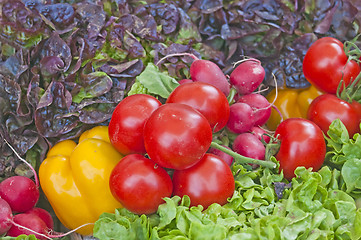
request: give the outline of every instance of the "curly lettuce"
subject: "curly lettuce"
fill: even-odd
[[[333,184],[339,181],[340,172],[326,166],[317,172],[312,172],[303,168],[297,168],[296,173],[297,177],[292,180],[292,187],[285,189],[283,198],[277,199],[272,183],[283,179],[282,175],[272,173],[267,169],[250,172],[244,171],[235,183],[237,187],[233,196],[224,207],[216,203],[205,209],[200,206],[190,208],[190,200],[186,195],[182,198],[175,196],[171,198],[165,198],[165,203],[159,206],[157,213],[149,216],[133,214],[125,209],[117,209],[114,214],[104,213],[95,224],[94,231],[94,236],[104,240],[111,239],[247,239],[251,240],[262,239],[359,239],[361,235],[361,230],[357,227],[361,220],[361,210],[356,207],[355,201],[348,193],[338,189],[338,184]]]

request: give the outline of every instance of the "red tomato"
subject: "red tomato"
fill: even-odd
[[[335,94],[342,78],[346,86],[353,80],[354,80],[360,71],[360,66],[354,61],[349,61],[344,51],[342,42],[332,37],[326,37],[319,39],[313,43],[306,53],[303,62],[303,72],[306,79],[317,88],[328,93]]]
[[[191,201],[191,206],[201,205],[206,208],[213,203],[217,203],[223,205],[227,203],[227,199],[233,196],[235,185],[235,181],[231,170],[227,163],[217,156],[216,155],[207,153],[197,164],[187,169],[174,171],[173,176],[173,189],[174,187],[173,195],[183,196],[188,195]]]
[[[173,187],[172,185],[172,181],[166,170],[156,164],[151,160],[139,154],[131,154],[124,157],[115,167],[111,172],[109,184],[112,194],[125,208],[134,213],[139,214],[150,214],[156,212],[160,204],[164,203],[163,197],[171,197]]]
[[[112,144],[118,151],[124,155],[135,153],[144,154],[146,151],[144,146],[143,133],[144,124],[154,110],[158,108],[162,104],[154,97],[149,95],[143,94],[137,94],[126,97],[122,100],[116,107],[112,115],[109,125],[108,131],[110,140]]]
[[[359,114],[351,104],[339,98],[335,95],[331,94],[325,94],[319,96],[312,101],[308,109],[307,118],[318,125],[326,135],[328,130],[331,123],[336,119],[340,119],[347,129],[350,137],[351,136],[360,131],[359,125],[360,121]]]
[[[302,166],[308,168],[312,167],[313,171],[319,170],[324,161],[326,150],[326,145],[322,131],[316,124],[306,119],[300,118],[289,118],[280,123],[276,129],[275,134],[280,141],[281,142],[279,150],[275,157],[280,162],[280,170],[283,170],[284,177],[290,181],[295,176],[294,171],[297,167]]]
[[[166,103],[153,112],[144,126],[144,139],[145,147],[150,158],[162,167],[176,169],[185,169],[197,163],[207,151],[210,146],[212,139],[212,130],[206,118],[198,111],[187,105],[179,103]]]
[[[194,108],[200,112],[206,117],[210,124],[214,132],[221,130],[227,123],[230,113],[230,107],[227,99],[225,95],[217,88],[210,84],[202,82],[194,82],[190,83],[185,83],[177,87],[170,95],[167,100],[167,103],[182,103],[190,106]]]
[[[355,111],[358,113],[359,119],[361,119],[361,103],[357,102],[358,101],[353,100],[351,104]]]

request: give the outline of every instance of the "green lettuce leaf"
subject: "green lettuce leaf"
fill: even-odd
[[[171,77],[165,72],[160,72],[158,67],[152,63],[148,63],[148,64],[144,70],[140,75],[136,77],[136,86],[133,85],[128,95],[139,93],[145,93],[162,97],[163,98],[167,98],[170,94],[179,84],[175,79]]]
[[[111,78],[104,72],[98,71],[96,71],[82,76],[80,80],[80,85],[82,85],[82,87],[79,92],[74,97],[73,95],[72,101],[76,103],[80,103],[83,99],[98,97],[104,94],[110,90],[112,86],[113,82]]]
[[[349,193],[355,198],[361,197],[361,135],[357,132],[352,138],[348,138],[348,134],[346,128],[341,121],[338,119],[331,123],[328,133],[328,137],[326,137],[328,151],[326,155],[326,160],[337,167],[340,171],[341,175],[341,179],[337,181],[339,186],[334,186],[334,189],[341,189]]]
[[[34,236],[36,235],[30,234],[32,235],[26,235],[22,234],[24,235],[20,235],[17,237],[11,237],[7,236],[1,237],[0,235],[0,239],[5,240],[36,240],[38,239]]]
[[[159,206],[157,213],[147,216],[143,215],[139,216],[131,213],[124,209],[118,209],[115,214],[103,214],[95,224],[94,231],[94,236],[100,239],[150,239],[154,240],[175,239],[243,239],[249,240],[266,239],[282,240],[297,239],[359,239],[361,232],[358,227],[361,221],[361,210],[357,208],[354,198],[347,192],[342,189],[344,185],[341,171],[325,166],[317,172],[301,167],[296,169],[296,178],[293,179],[289,188],[285,188],[283,198],[278,198],[274,190],[274,182],[285,181],[282,174],[275,173],[268,169],[256,169],[248,172],[242,165],[232,167],[233,171],[237,168],[235,193],[224,206],[215,203],[205,209],[201,206],[190,207],[190,200],[188,196],[180,197],[165,198],[165,203]]]
[[[352,192],[356,192],[360,194],[361,194],[361,159],[351,158],[351,159],[345,162],[343,166],[341,171],[346,187],[346,192],[350,193]]]

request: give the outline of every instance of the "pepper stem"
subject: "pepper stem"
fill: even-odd
[[[226,148],[215,142],[211,142],[211,147],[219,150],[228,154],[233,157],[235,162],[241,164],[254,164],[262,166],[268,168],[273,169],[277,167],[276,163],[269,161],[255,159],[243,156],[231,150]]]

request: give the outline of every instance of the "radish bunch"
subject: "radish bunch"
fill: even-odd
[[[241,155],[251,158],[262,160],[264,160],[266,151],[265,144],[270,141],[267,131],[261,127],[269,120],[272,104],[262,95],[256,91],[260,86],[265,76],[265,71],[259,60],[252,58],[240,61],[238,66],[232,71],[229,77],[229,81],[230,93],[228,97],[230,101],[230,115],[226,127],[227,131],[234,136],[232,143],[231,149]],[[218,79],[219,82],[213,79],[217,76],[209,72],[208,75],[212,74],[213,78],[211,83],[215,85],[225,86],[224,79],[223,77]],[[211,152],[214,152],[218,155],[222,154],[212,148]],[[210,78],[203,77],[203,82]],[[230,158],[226,157],[229,164],[231,162]],[[198,69],[200,64],[198,59],[197,65]],[[215,66],[211,72],[215,72]]]
[[[36,207],[40,195],[39,190],[39,184],[35,169],[27,162],[18,155],[12,147],[8,144],[10,148],[14,151],[16,155],[32,169],[35,178],[35,182],[29,178],[24,176],[13,176],[3,180],[0,184],[0,235],[6,234],[7,236],[16,237],[23,234],[27,235],[34,234],[39,239],[49,239],[55,236],[49,234],[49,232],[53,231],[54,223],[51,214],[43,208]]]
[[[47,234],[52,231],[54,226],[53,219],[49,212],[42,208],[36,207],[39,197],[39,186],[30,179],[23,176],[13,176],[6,179],[0,183],[0,234],[6,234],[8,236],[16,237],[22,234],[28,235],[33,234],[39,239],[45,239],[52,238]]]
[[[233,142],[232,149],[236,152],[244,156],[256,159],[264,160],[266,150],[264,145],[270,141],[269,136],[267,136],[267,132],[262,127],[268,120],[271,114],[271,105],[265,97],[259,93],[255,92],[260,86],[265,76],[265,71],[259,60],[252,58],[241,60],[239,65],[233,70],[229,77],[229,80],[232,87],[236,91],[235,98],[235,102],[230,107],[230,117],[226,126],[227,129],[236,136]]]

